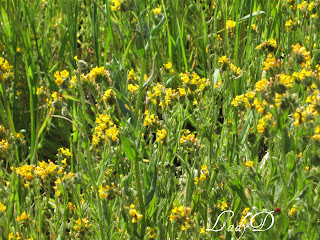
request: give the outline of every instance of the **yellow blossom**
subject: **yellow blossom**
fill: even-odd
[[[132,220],[132,223],[137,223],[137,220],[139,220],[143,218],[143,215],[137,212],[136,208],[135,210],[135,206],[136,205],[132,204],[130,206],[129,214]]]
[[[0,213],[6,210],[6,206],[4,205],[0,202]]]
[[[31,218],[32,217],[25,212],[27,211],[24,211],[21,215],[16,218],[17,221],[21,221],[30,220]]]
[[[254,163],[253,161],[247,161],[245,164],[247,167],[252,168]]]
[[[227,32],[233,31],[231,30],[236,26],[236,22],[231,20],[227,20],[226,22],[226,26]]]
[[[170,62],[165,63],[167,64],[163,64],[166,69],[169,70],[172,68],[172,63]]]
[[[290,210],[289,214],[291,215],[289,216],[292,216],[296,214],[297,210],[295,205],[294,204]]]
[[[220,208],[223,212],[227,207],[228,209],[228,204],[224,201],[223,201],[220,207]]]
[[[166,130],[164,129],[160,129],[162,130],[157,130],[157,136],[156,141],[163,143],[163,141],[165,138],[167,134]]]
[[[158,7],[154,9],[152,9],[153,14],[155,15],[159,15],[161,12],[161,7],[159,4]]]

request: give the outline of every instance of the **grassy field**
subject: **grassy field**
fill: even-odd
[[[158,1],[126,0],[0,0],[0,239],[40,240],[67,239],[263,239],[319,240],[320,236],[320,49],[320,1],[284,0],[164,0]]]

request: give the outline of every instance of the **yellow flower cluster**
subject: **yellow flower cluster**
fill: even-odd
[[[60,174],[62,174],[63,169],[61,167],[59,170],[59,166],[55,164],[49,160],[49,163],[48,163],[44,161],[40,162],[38,166],[35,169],[35,173],[43,179],[41,180],[44,180],[52,175],[57,169],[57,173]]]
[[[286,93],[282,94],[280,94],[276,93],[275,96],[275,104],[278,108],[279,107],[281,106],[282,100],[287,94]]]
[[[228,59],[226,55],[219,57],[218,61],[221,65],[221,68],[224,72],[229,67],[232,73],[236,76],[240,76],[242,70],[238,67],[237,67]]]
[[[67,166],[67,159],[70,159],[73,155],[68,148],[59,148],[58,151],[57,157],[62,161],[60,162],[64,164],[64,166]]]
[[[113,89],[109,89],[105,91],[102,96],[103,101],[110,102],[108,103],[113,102],[110,100],[114,99],[116,94],[115,93]]]
[[[228,65],[229,64],[229,60],[226,55],[219,57],[218,62],[221,63],[221,66],[223,69],[224,65]]]
[[[111,200],[115,198],[118,192],[115,187],[114,182],[113,184],[112,182],[111,187],[108,185],[105,186],[105,187],[102,185],[99,186],[99,191],[98,189],[99,197],[102,199],[106,199]]]
[[[261,118],[261,120],[260,118],[257,126],[257,129],[258,133],[264,133],[266,125],[267,125],[264,119],[265,118]]]
[[[13,76],[13,71],[12,73],[13,66],[10,65],[8,61],[1,57],[0,58],[0,80],[3,84],[9,76]]]
[[[107,71],[106,71],[104,67],[96,67],[92,69],[91,69],[90,73],[87,76],[88,79],[92,81],[95,81],[106,78],[109,76]]]
[[[280,73],[280,66],[281,62],[276,60],[270,53],[264,63],[264,70],[275,74],[269,76],[269,80],[265,79],[265,78],[255,83],[255,87],[253,91],[250,91],[245,94],[237,96],[233,99],[232,104],[242,110],[246,108],[254,107],[261,114],[265,114],[267,109],[273,108],[274,106],[283,109],[287,109],[296,103],[291,101],[295,99],[295,94],[291,94],[288,90],[293,88],[295,84],[301,83],[307,87],[307,93],[306,100],[307,106],[298,107],[293,114],[294,124],[296,127],[306,123],[313,123],[320,111],[320,101],[318,88],[320,87],[319,81],[320,73],[316,70],[314,71],[310,70],[311,66],[307,63],[310,61],[310,52],[305,51],[307,49],[298,44],[292,46],[292,51],[293,59],[302,65],[301,70],[290,75],[284,73]],[[268,124],[268,120],[271,120],[272,116],[270,112],[263,117],[259,119],[256,129],[258,133],[263,134]],[[316,132],[311,138],[315,140],[320,139],[320,135]],[[261,103],[258,98],[259,92],[263,100]],[[221,63],[226,62],[225,58],[221,58]],[[273,120],[271,125],[276,126],[276,122]],[[251,93],[251,100],[246,94]]]
[[[293,30],[295,30],[296,29],[298,24],[297,23],[297,17],[294,22],[291,18],[287,21],[286,21],[285,25],[286,29],[287,32]]]
[[[128,77],[129,80],[136,81],[137,79],[137,77],[135,72],[132,68],[129,72]]]
[[[157,16],[158,15],[160,15],[161,11],[161,7],[158,3],[158,7],[153,9],[152,10],[153,14]]]
[[[22,176],[27,180],[29,181],[33,179],[33,171],[35,167],[34,165],[24,165],[20,167],[15,168],[15,172],[21,176]]]
[[[69,76],[69,72],[66,70],[64,70],[60,72],[58,71],[56,71],[54,75],[55,79],[55,83],[59,86],[63,84],[64,82],[68,80]]]
[[[165,106],[168,107],[169,105],[172,101],[172,100],[177,98],[178,94],[175,89],[167,88],[165,91],[165,99],[164,97],[165,102]],[[161,107],[163,107],[163,103],[162,102],[158,105]]]
[[[75,176],[75,174],[71,172],[67,173],[69,174],[64,174],[64,175],[61,179],[60,177],[56,179],[55,184],[56,185],[52,188],[55,190],[55,194],[58,198],[61,194],[61,193],[59,189],[60,189],[61,182],[67,180],[73,179]]]
[[[217,83],[217,84],[214,85],[215,90],[216,88],[220,88],[222,85],[223,83],[220,79]]]
[[[194,180],[194,184],[197,185],[199,184],[199,180],[200,182],[201,183],[206,180],[206,175],[202,174],[200,174],[200,177],[195,177]]]
[[[278,47],[277,42],[275,39],[269,39],[267,40],[261,44],[256,47],[257,50],[266,50],[270,52],[274,52],[277,48]]]
[[[49,160],[49,163],[48,163],[44,161],[40,162],[37,166],[31,165],[23,165],[20,167],[15,168],[11,167],[11,170],[16,172],[16,173],[24,178],[26,182],[23,186],[28,187],[30,183],[33,179],[36,176],[40,176],[43,181],[52,176],[54,176],[55,173],[59,174],[63,174],[64,167],[60,167]],[[64,176],[63,179],[64,179],[68,176]],[[68,175],[71,174],[70,172]]]
[[[259,133],[263,134],[265,131],[265,129],[267,125],[267,120],[271,120],[272,116],[272,115],[269,111],[267,114],[260,119],[259,119],[257,127],[258,134]]]
[[[252,161],[247,161],[245,164],[247,167],[252,168],[254,164],[254,162]]]
[[[139,89],[139,85],[137,84],[128,84],[128,90],[130,93],[134,93]]]
[[[253,100],[252,100],[255,96],[255,92],[251,91],[249,92],[245,93],[247,94],[238,95],[232,100],[231,104],[235,107],[237,107],[242,110],[245,108],[251,108],[253,105]]]
[[[155,230],[156,229],[154,229],[150,227],[148,227],[148,236],[150,239],[154,239],[157,238],[157,234]]]
[[[149,110],[145,110],[144,116],[145,115],[143,126],[144,124],[144,126],[148,126],[148,127],[153,125],[157,125],[159,123],[159,119],[157,115],[156,117],[155,114],[149,114]]]
[[[170,214],[169,221],[174,221],[179,224],[181,225],[181,230],[183,231],[187,229],[189,229],[192,227],[188,224],[191,220],[189,216],[190,216],[191,210],[189,207],[179,206],[181,207],[176,207],[172,209]]]
[[[300,126],[300,125],[305,123],[308,122],[313,122],[315,118],[315,116],[319,115],[319,113],[314,107],[314,105],[310,104],[309,106],[305,107],[303,107],[297,108],[294,114],[294,120],[295,120],[293,124],[296,126]]]
[[[60,178],[57,178],[55,182],[55,186],[52,188],[55,190],[55,194],[58,198],[61,194],[61,193],[59,189],[60,188],[61,180]]]
[[[177,88],[178,92],[179,92],[179,96],[181,97],[185,97],[186,95],[187,94],[185,89],[183,88]]]
[[[174,74],[174,70],[171,62],[168,62],[165,64],[162,65],[166,68],[164,69],[170,70],[168,71],[172,74]]]
[[[82,232],[84,232],[89,229],[92,225],[93,224],[89,224],[89,222],[88,218],[82,218],[84,219],[78,218],[75,222],[74,227],[73,227],[75,231]]]
[[[166,130],[164,129],[160,129],[162,130],[157,130],[156,136],[157,134],[156,141],[163,143],[165,138],[167,134]]]
[[[318,125],[315,130],[315,133],[312,137],[313,140],[320,141],[320,128]]]
[[[318,109],[319,107],[320,99],[320,95],[318,95],[319,92],[316,88],[314,91],[314,94],[310,95],[306,98],[306,103],[307,103],[311,104],[314,108]]]
[[[270,70],[272,72],[276,72],[280,69],[281,61],[279,60],[277,61],[275,57],[274,58],[272,54],[269,54],[267,57],[267,58],[263,64],[264,65],[263,70],[267,71]]]
[[[221,203],[216,204],[216,208],[217,207],[219,208],[223,211],[228,208],[228,204],[224,201]]]
[[[279,83],[286,87],[287,88],[291,88],[293,87],[294,77],[289,75],[287,75],[283,73],[282,73],[279,75],[276,76],[279,78]]]
[[[255,32],[253,33],[258,33],[258,30],[256,24],[252,24],[251,27],[251,31]],[[246,27],[249,28],[249,27],[250,26]]]
[[[18,222],[21,221],[31,220],[31,216],[30,215],[25,212],[27,211],[24,211],[19,217],[18,215],[16,219]]]
[[[239,222],[239,226],[242,228],[246,228],[246,224],[248,226],[250,221],[253,224],[255,221],[255,219],[252,219],[252,214],[248,211],[250,210],[249,208],[245,208],[242,213],[242,216]]]
[[[304,1],[299,4],[298,4],[297,8],[300,10],[303,15],[307,15],[310,11],[311,17],[312,19],[317,18],[318,14],[317,16],[317,12],[316,10],[319,5],[319,2],[316,2],[316,3],[313,1],[308,4],[308,2],[306,1]]]
[[[310,54],[311,53],[307,51],[305,47],[301,46],[298,42],[296,45],[292,45],[292,51],[293,55],[295,58],[298,64],[302,64],[309,63],[311,59]]]
[[[265,79],[263,79],[261,80],[257,82],[256,82],[254,91],[257,92],[265,91],[268,84],[268,81]]]
[[[291,75],[296,79],[297,79],[301,81],[306,81],[304,82],[309,83],[305,85],[311,85],[312,80],[316,78],[316,76],[312,71],[308,70],[305,68],[304,68],[299,72],[295,72]]]
[[[189,134],[191,133],[190,130],[186,129],[181,131],[183,132],[183,134],[180,139],[180,143],[182,147],[188,151],[196,150],[194,151],[196,151],[201,148],[201,144],[200,146],[198,142],[199,141],[195,136],[195,134]]]
[[[233,28],[236,26],[236,22],[232,20],[227,20],[226,23],[226,29],[228,33],[232,32]]]
[[[129,214],[131,218],[132,222],[133,223],[137,223],[137,220],[139,220],[143,218],[143,215],[137,212],[136,208],[135,210],[135,206],[136,205],[132,204],[130,206]]]
[[[95,122],[98,124],[95,128],[93,136],[92,141],[95,146],[99,144],[102,141],[108,142],[109,137],[113,142],[117,141],[118,139],[119,130],[118,130],[116,125],[112,122],[111,117],[107,114],[98,114],[98,117],[97,117]]]
[[[38,96],[45,93],[45,87],[43,86],[39,87],[38,86],[36,93]]]
[[[122,10],[121,5],[123,4],[124,0],[114,0],[112,1],[113,5],[111,7],[111,11],[115,11],[119,10],[118,11]]]
[[[207,165],[205,164],[201,166],[201,172],[199,177],[195,177],[194,180],[195,181],[194,184],[197,185],[198,185],[198,184],[200,180],[200,184],[201,183],[206,180],[207,176],[205,176],[209,174]]]
[[[210,84],[210,81],[204,78],[200,78],[199,75],[194,72],[190,74],[187,70],[185,73],[180,73],[180,77],[182,81],[183,86],[176,89],[171,88],[167,88],[162,84],[158,82],[152,89],[153,90],[147,92],[148,99],[154,104],[158,105],[162,108],[171,106],[175,103],[173,102],[187,96],[187,94],[191,94],[195,93],[198,94],[205,89],[204,88]],[[167,67],[170,68],[172,67],[171,63],[163,64]],[[194,105],[197,101],[194,98]]]
[[[297,211],[296,206],[297,205],[293,205],[289,212],[290,217],[291,216],[295,215]]]
[[[20,132],[18,133],[16,133],[15,137],[21,139],[22,139],[26,136],[22,135],[24,134]]]
[[[160,83],[157,83],[152,89],[152,91],[148,91],[148,95],[147,93],[148,98],[152,101],[153,104],[157,104],[158,101],[161,101],[159,99],[162,94],[163,91],[165,91],[165,87]]]
[[[6,206],[0,202],[0,213],[4,212],[6,210]]]
[[[185,73],[180,73],[180,77],[186,90],[188,93],[195,92],[203,91],[204,88],[210,84],[210,82],[208,79],[204,78],[200,78],[200,76],[196,73],[194,71],[191,75],[187,70]]]
[[[72,157],[73,155],[68,148],[60,148],[59,147],[58,152],[68,157]]]
[[[240,76],[241,72],[242,71],[240,67],[236,67],[234,64],[230,63],[230,68],[233,74],[237,76]]]
[[[189,134],[191,133],[190,130],[187,129],[182,131],[185,133],[182,135],[180,139],[180,143],[183,144],[189,142],[191,142],[195,144],[198,142],[198,139],[195,138],[195,134]]]
[[[53,92],[50,97],[51,98],[47,98],[46,101],[51,111],[55,111],[57,108],[57,110],[61,110],[63,106],[63,101],[61,96],[62,95],[57,92]]]
[[[15,233],[11,232],[8,237],[8,240],[21,240],[25,239],[30,240],[35,240],[31,237],[32,238],[25,238],[24,236],[24,239],[20,232],[16,232],[16,233],[15,235],[13,234]],[[15,236],[16,235],[16,238]]]
[[[9,149],[9,144],[7,140],[6,139],[2,139],[0,142],[0,149],[1,151],[5,151]]]

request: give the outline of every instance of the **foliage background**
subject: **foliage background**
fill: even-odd
[[[228,239],[239,237],[250,239],[319,239],[319,233],[319,85],[319,1],[218,0],[214,1],[145,1],[57,0],[53,1],[1,0],[0,37],[1,49],[0,121],[1,125],[0,212],[1,239],[150,239]],[[264,232],[255,232],[248,228],[239,232],[223,230],[215,233],[204,230],[213,226],[220,213],[225,209],[234,210],[234,216],[221,219],[227,225],[249,224],[242,219],[249,212],[274,211],[275,226]],[[257,227],[263,219],[256,218]]]

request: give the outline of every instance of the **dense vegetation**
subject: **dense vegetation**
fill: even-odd
[[[320,167],[320,110],[319,1],[277,0],[173,0],[150,1],[134,0],[0,0],[0,239],[229,239],[301,239],[316,240],[320,238]],[[215,229],[224,228],[215,232],[206,230],[213,228],[220,214],[227,210],[234,212],[222,214]]]

